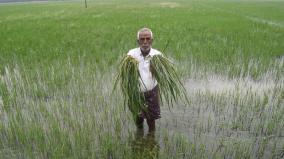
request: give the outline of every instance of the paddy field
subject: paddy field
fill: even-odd
[[[140,1],[122,0],[118,1],[88,0],[88,6],[86,9],[83,1],[52,1],[9,3],[0,3],[0,158],[122,158],[162,158],[215,158],[237,159],[250,158],[284,158],[284,0],[201,0],[178,0],[172,1],[152,0]],[[120,90],[112,91],[120,60],[130,49],[137,47],[136,38],[137,30],[145,26],[151,28],[154,34],[153,47],[161,51],[173,61],[181,77],[189,98],[190,104],[177,103],[172,108],[163,103],[161,107],[162,118],[157,121],[157,129],[155,133],[148,134],[146,122],[144,132],[137,131],[128,108],[124,106]]]

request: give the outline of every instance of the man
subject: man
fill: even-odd
[[[153,76],[150,69],[150,61],[153,56],[158,55],[162,55],[162,53],[157,50],[152,48],[153,36],[153,35],[152,31],[148,28],[141,28],[137,33],[137,40],[139,47],[133,49],[129,51],[127,55],[128,55],[134,58],[138,61],[138,65],[139,73],[141,78],[139,79],[140,85],[140,90],[143,95],[144,95],[147,108],[147,110],[146,111],[142,111],[137,115],[136,124],[137,128],[139,129],[143,129],[143,123],[145,118],[146,120],[149,128],[149,132],[154,131],[155,129],[155,120],[161,118],[160,113],[159,91],[158,84],[156,80]]]

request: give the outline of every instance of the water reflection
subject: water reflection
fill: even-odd
[[[159,151],[160,147],[155,138],[155,132],[150,132],[145,135],[144,136],[144,132],[142,129],[138,129],[135,134],[135,136],[132,142],[131,143],[133,155],[133,158],[147,158],[151,159],[158,158]]]

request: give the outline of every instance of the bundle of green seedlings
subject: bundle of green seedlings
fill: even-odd
[[[177,72],[173,64],[170,60],[165,57],[161,55],[156,55],[155,57],[154,55],[150,61],[150,68],[152,73],[154,77],[157,81],[159,85],[161,101],[165,101],[166,102],[168,106],[173,106],[173,104],[177,102],[179,99],[189,104],[189,101],[186,94],[186,90],[183,85]]]
[[[174,102],[177,102],[178,99],[185,99],[186,102],[189,103],[187,98],[186,91],[174,67],[172,62],[165,57],[160,55],[156,55],[151,58],[150,63],[150,69],[154,77],[158,83],[160,96],[162,102],[165,101],[169,106],[173,106]],[[138,68],[138,61],[130,56],[126,56],[122,61],[120,66],[118,75],[115,82],[114,88],[116,88],[118,83],[120,83],[121,88],[124,99],[124,105],[127,105],[132,113],[134,119],[141,110],[147,111],[147,105],[145,105],[145,98],[140,90],[140,84],[139,79],[141,79]]]
[[[126,56],[122,61],[120,66],[119,68],[119,72],[115,82],[114,89],[117,87],[118,82],[119,82],[121,87],[123,98],[124,96],[124,105],[129,107],[130,112],[131,111],[134,118],[134,120],[137,114],[138,114],[140,110],[146,110],[145,101],[145,97],[141,94],[140,89],[140,84],[139,82],[140,76],[138,68],[138,61],[134,58],[130,56]]]

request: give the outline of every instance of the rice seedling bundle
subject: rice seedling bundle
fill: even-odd
[[[166,101],[167,105],[171,106],[180,99],[180,100],[185,101],[189,105],[189,101],[186,94],[186,91],[174,66],[172,62],[165,57],[161,55],[155,55],[157,56],[153,56],[150,62],[150,68],[153,75],[159,84],[161,101]]]
[[[144,96],[141,94],[139,84],[139,80],[140,76],[138,68],[138,61],[132,57],[130,56],[126,56],[122,61],[120,66],[119,68],[119,72],[117,78],[115,82],[114,88],[116,88],[118,82],[119,82],[121,87],[122,93],[124,100],[124,105],[128,105],[129,109],[132,113],[133,117],[134,117],[138,114],[140,110],[145,110],[146,108],[144,104],[145,102]]]
[[[150,63],[150,69],[155,79],[157,80],[160,91],[159,91],[162,103],[164,100],[169,106],[173,106],[173,103],[178,101],[180,99],[184,99],[188,104],[188,100],[187,98],[185,89],[174,67],[172,62],[171,62],[165,57],[160,55],[156,55],[151,58]],[[115,84],[114,89],[119,82],[121,87],[121,88],[124,99],[124,104],[128,106],[134,117],[138,114],[140,110],[147,111],[147,107],[145,104],[145,100],[143,95],[140,90],[140,84],[139,82],[140,76],[138,68],[138,61],[130,56],[126,56],[122,61],[120,66],[118,75]]]

